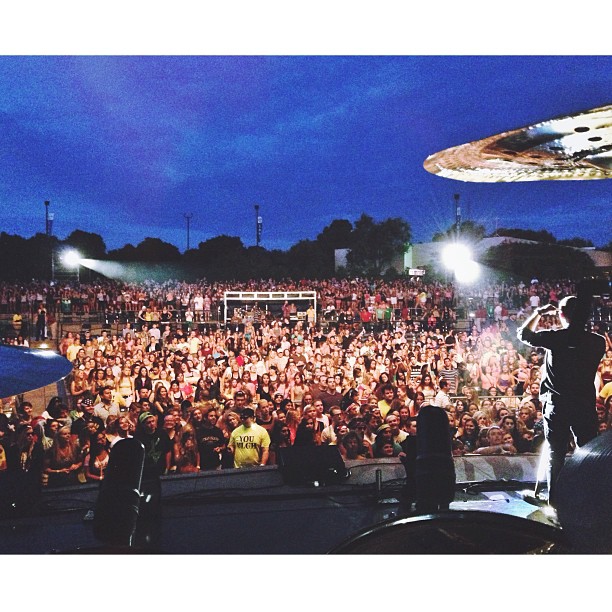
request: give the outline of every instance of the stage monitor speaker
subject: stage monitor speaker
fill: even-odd
[[[296,485],[306,484],[310,485],[333,484],[344,480],[350,476],[350,472],[347,468],[337,446],[333,445],[324,445],[322,446],[295,446],[283,448],[279,448],[279,468],[283,477],[285,484]]]

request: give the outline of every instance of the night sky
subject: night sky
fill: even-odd
[[[356,220],[363,212],[378,220],[399,216],[410,222],[415,242],[429,241],[434,232],[445,230],[454,222],[454,194],[459,192],[463,216],[483,224],[489,232],[500,226],[550,230],[558,239],[581,236],[600,246],[610,241],[612,185],[608,180],[494,184],[463,183],[431,175],[422,168],[425,157],[442,149],[559,116],[607,104],[612,101],[612,57],[608,56],[136,56],[0,56],[0,230],[28,237],[45,230],[45,199],[54,215],[54,234],[64,240],[75,228],[101,234],[109,250],[157,236],[185,251],[187,240],[186,214],[190,214],[190,247],[221,234],[240,237],[247,247],[255,243],[255,204],[259,205],[263,223],[262,247],[286,249],[302,239],[312,239],[334,219]]]

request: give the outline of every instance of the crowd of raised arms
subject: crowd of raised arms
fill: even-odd
[[[153,423],[163,451],[159,456],[160,472],[167,475],[241,466],[232,436],[245,419],[245,408],[252,408],[263,451],[254,465],[277,465],[280,448],[287,446],[333,444],[347,460],[402,456],[408,437],[416,435],[418,412],[433,404],[447,410],[455,455],[536,453],[542,440],[540,403],[538,397],[542,353],[519,347],[515,329],[532,309],[574,292],[571,281],[539,282],[482,286],[470,292],[471,325],[457,330],[457,302],[454,286],[402,280],[392,282],[332,279],[322,281],[221,283],[146,282],[140,285],[110,281],[79,285],[34,283],[24,287],[0,285],[0,313],[34,313],[42,307],[49,320],[42,337],[52,336],[65,299],[80,313],[131,314],[114,331],[67,333],[55,338],[59,352],[73,362],[74,370],[66,382],[66,394],[54,397],[45,408],[18,402],[12,414],[0,416],[0,469],[11,469],[11,458],[38,455],[43,484],[55,486],[103,479],[111,446],[120,439],[138,434],[143,425]],[[212,325],[225,291],[317,291],[317,308],[295,318],[295,304],[285,303],[277,313],[254,306],[254,315],[240,324]],[[608,346],[596,380],[600,432],[607,430],[612,392],[612,341],[607,329],[600,327]],[[541,324],[552,328],[558,321],[544,316]],[[610,307],[601,300],[594,305],[601,310]]]

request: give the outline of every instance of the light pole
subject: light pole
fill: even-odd
[[[255,204],[254,209],[255,207],[256,221],[256,246],[260,246],[261,237],[262,231],[262,218],[259,214],[259,210],[260,206]]]
[[[54,258],[55,256],[53,244],[52,244],[50,239],[52,234],[52,215],[50,215],[49,210],[50,201],[44,201],[45,209],[45,234],[47,238],[49,248],[51,257],[50,256],[51,264],[51,282],[55,282],[55,265]]]
[[[456,237],[458,238],[461,231],[461,207],[459,203],[460,195],[459,193],[454,194],[455,204],[455,229]]]
[[[183,215],[187,222],[187,252],[190,248],[190,221],[193,216],[192,212],[191,214],[185,214]]]

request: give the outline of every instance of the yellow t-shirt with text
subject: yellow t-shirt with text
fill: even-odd
[[[261,449],[270,447],[270,438],[266,429],[255,423],[253,423],[250,428],[243,425],[238,426],[230,435],[229,447],[233,449],[234,459],[234,467],[238,468],[241,467],[256,466],[260,464]]]

